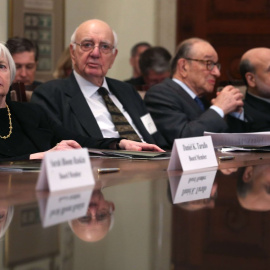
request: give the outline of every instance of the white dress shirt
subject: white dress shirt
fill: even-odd
[[[84,79],[84,78],[74,71],[74,75],[85,98],[99,126],[101,131],[104,138],[119,138],[120,136],[118,132],[115,127],[110,114],[101,95],[97,91],[99,87]],[[137,129],[128,113],[124,110],[123,106],[116,97],[109,89],[105,77],[102,86],[108,90],[110,98],[126,118],[129,123],[133,128],[136,132],[142,141],[144,140],[141,135]]]

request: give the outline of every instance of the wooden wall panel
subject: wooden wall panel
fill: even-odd
[[[238,80],[240,77],[238,70],[239,61],[243,53],[249,49],[256,47],[270,47],[270,1],[268,0],[205,0],[178,0],[177,11],[177,43],[187,38],[197,36],[208,40],[214,46],[218,53],[220,61],[222,65],[221,80]]]

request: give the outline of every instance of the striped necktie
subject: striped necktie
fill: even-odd
[[[203,103],[200,98],[196,96],[194,99],[201,109],[203,111],[205,111],[205,107]]]
[[[126,139],[137,141],[141,141],[141,140],[133,128],[122,113],[114,103],[111,99],[108,94],[108,90],[103,87],[98,88],[98,92],[102,97],[110,114],[111,114],[112,120],[115,126],[121,137],[128,138]]]

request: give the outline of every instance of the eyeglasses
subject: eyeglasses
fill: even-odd
[[[114,46],[110,44],[106,43],[101,43],[98,45],[96,45],[92,42],[86,41],[84,41],[81,43],[74,42],[74,44],[79,45],[82,50],[86,52],[92,52],[96,46],[97,47],[98,47],[100,52],[107,54],[111,52],[114,48]]]
[[[100,222],[107,219],[111,216],[112,213],[110,211],[100,210],[99,211],[98,210],[94,216],[97,222]],[[91,213],[87,214],[87,215],[80,218],[79,219],[80,222],[83,223],[88,223],[92,221],[93,219],[93,217]]]
[[[217,67],[220,72],[221,68],[221,64],[217,62],[216,63],[210,60],[204,60],[196,59],[188,58],[184,58],[187,60],[195,61],[204,63],[206,65],[207,69],[207,70],[212,71],[216,65],[216,67]]]

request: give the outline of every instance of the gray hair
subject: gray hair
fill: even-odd
[[[194,44],[198,42],[205,42],[209,43],[209,42],[205,40],[200,38],[194,37],[195,38],[190,38],[183,41],[178,45],[175,56],[174,57],[171,64],[171,74],[172,76],[175,74],[177,67],[178,60],[181,58],[186,58],[191,57],[190,53]]]
[[[170,65],[171,55],[168,50],[162,47],[156,46],[157,47],[152,47],[144,51],[140,56],[139,62],[139,66],[143,75],[147,77],[149,70],[152,70],[157,73],[162,73],[170,70]]]
[[[249,86],[245,76],[246,74],[246,73],[250,72],[254,74],[255,74],[256,68],[255,70],[255,66],[247,59],[245,59],[241,61],[239,67],[240,73],[243,80],[246,86]]]
[[[15,77],[16,73],[16,67],[13,59],[8,49],[3,42],[0,42],[0,55],[6,59],[7,60],[10,71],[10,85],[11,85]]]

